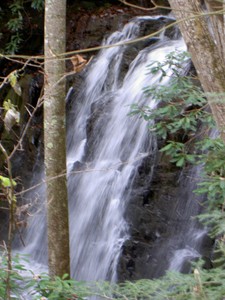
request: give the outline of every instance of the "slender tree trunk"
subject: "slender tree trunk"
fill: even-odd
[[[225,82],[224,78],[225,70],[225,64],[224,41],[224,34],[223,15],[217,15],[207,18],[203,16],[202,4],[202,0],[169,0],[172,9],[178,21],[181,21],[179,25],[182,34],[186,43],[199,77],[203,89],[206,93],[213,115],[222,138],[225,142]],[[215,11],[217,6],[217,10],[221,9],[221,5],[218,5],[217,1],[206,0],[208,9]]]
[[[65,119],[65,82],[62,78],[65,73],[65,63],[63,59],[58,59],[57,54],[65,52],[66,23],[66,0],[46,0],[45,3],[45,89],[44,115],[44,137],[45,159],[45,166],[47,185],[47,216],[48,238],[49,271],[51,276],[61,276],[66,273],[70,275],[69,237],[67,189],[66,176],[66,162]]]

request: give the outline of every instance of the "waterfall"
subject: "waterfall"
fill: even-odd
[[[185,199],[185,203],[182,201],[178,201],[178,203],[174,210],[171,214],[171,218],[177,219],[176,218],[180,219],[180,227],[175,227],[172,238],[170,240],[170,244],[173,250],[170,259],[169,270],[172,270],[182,272],[189,272],[191,267],[190,262],[197,259],[201,257],[201,253],[203,241],[207,234],[207,229],[202,226],[198,221],[196,217],[201,211],[201,203],[204,199],[204,196],[199,197],[195,196],[193,192],[197,187],[197,182],[199,182],[201,166],[193,167],[186,175],[182,174],[180,180],[181,184],[180,193],[180,197]]]
[[[78,280],[109,280],[116,281],[118,260],[121,254],[122,247],[129,234],[129,227],[124,218],[125,213],[130,197],[136,174],[144,159],[151,157],[153,162],[156,150],[156,140],[150,134],[144,121],[137,116],[129,116],[130,106],[136,103],[154,108],[158,105],[155,100],[143,94],[143,90],[146,86],[160,84],[167,84],[169,76],[160,81],[160,74],[151,74],[147,72],[147,66],[154,61],[163,61],[168,54],[176,49],[181,50],[186,48],[182,39],[171,40],[161,35],[156,44],[147,46],[140,51],[130,64],[126,75],[122,65],[128,46],[124,46],[122,42],[133,39],[138,36],[140,24],[149,18],[135,18],[121,30],[114,33],[105,40],[105,45],[121,42],[120,46],[104,49],[95,57],[86,72],[85,79],[76,94],[76,98],[69,99],[69,108],[67,124],[68,131],[67,138],[67,154],[70,230],[71,268],[72,276]],[[45,204],[30,219],[29,229],[25,241],[27,246],[23,251],[31,254],[34,260],[47,264]],[[44,185],[35,192],[44,199]],[[149,179],[154,169],[154,163],[150,169]],[[172,71],[164,69],[170,75]],[[43,178],[43,171],[38,175]],[[158,16],[153,19],[161,18]]]
[[[145,123],[137,117],[133,118],[128,116],[131,104],[136,103],[145,103],[153,107],[157,106],[155,100],[143,96],[143,90],[150,82],[154,83],[159,80],[159,76],[146,76],[146,66],[157,57],[164,57],[178,45],[174,42],[150,53],[148,48],[141,51],[131,64],[126,76],[120,81],[121,63],[126,47],[122,46],[108,49],[101,51],[88,72],[86,80],[80,94],[75,101],[82,102],[82,106],[78,115],[75,108],[72,113],[75,117],[69,125],[68,140],[68,159],[69,169],[71,173],[77,168],[85,170],[79,174],[69,175],[70,215],[70,227],[72,260],[71,258],[73,276],[78,279],[93,280],[105,279],[116,280],[116,270],[121,248],[128,234],[128,229],[124,217],[124,212],[128,201],[133,179],[136,171],[141,162],[142,158],[153,154],[155,150],[155,141],[150,138]],[[105,41],[107,45],[122,40],[127,40],[135,37],[138,31],[138,22],[133,21],[125,26],[121,32],[116,32]],[[91,127],[96,136],[89,136],[86,125]]]

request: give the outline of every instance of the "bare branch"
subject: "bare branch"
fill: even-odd
[[[156,4],[154,0],[151,0],[151,2],[154,6],[155,7],[147,8],[137,5],[130,3],[125,0],[118,0],[122,3],[128,6],[138,9],[145,11],[153,11],[157,9],[162,9],[171,10],[171,8],[167,6],[163,6]]]
[[[137,43],[138,42],[146,40],[155,36],[161,33],[166,29],[168,29],[185,21],[188,20],[200,18],[213,15],[222,15],[225,13],[225,9],[221,9],[216,11],[210,12],[203,12],[196,14],[194,14],[186,18],[181,19],[173,22],[173,23],[167,25],[151,34],[138,38],[109,45],[103,45],[95,47],[88,48],[71,51],[59,54],[58,53],[56,58],[50,58],[42,56],[38,56],[16,55],[0,55],[1,56],[7,58],[16,59],[27,59],[31,60],[32,59],[36,61],[38,60],[43,61],[45,60],[43,59],[49,60],[49,61],[57,59],[64,60],[71,60],[71,57],[76,54],[93,52],[96,51],[115,47],[124,46]],[[44,62],[40,62],[40,66],[44,64]],[[184,9],[181,10],[184,12]]]
[[[86,166],[88,167],[82,170],[73,171],[69,172],[69,175],[75,175],[84,173],[99,172],[106,172],[119,169],[117,168],[124,165],[126,165],[131,164],[144,158],[150,155],[152,153],[146,153],[141,155],[140,155],[135,158],[131,160],[126,161],[122,161],[114,164],[115,165],[110,166],[107,168],[98,169],[92,168],[91,169],[89,165]],[[54,180],[60,177],[64,177],[68,175],[65,171],[59,175],[52,177],[51,178],[47,180],[43,180],[35,185],[31,187],[16,193],[16,196],[20,196],[27,192],[31,191],[39,187],[47,182],[53,181]]]

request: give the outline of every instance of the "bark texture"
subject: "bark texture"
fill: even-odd
[[[217,46],[218,51],[220,52],[221,60],[222,60],[224,65],[225,65],[225,31],[224,20],[225,16],[224,14],[225,4],[224,4],[220,1],[209,0],[205,0],[206,7],[208,11],[213,13],[215,14],[210,15],[209,19],[210,19],[211,32]]]
[[[224,17],[222,13],[222,4],[216,1],[207,0],[205,4],[209,12],[217,12],[215,15],[205,16],[206,11],[203,11],[202,0],[169,0],[172,9],[178,21],[180,21],[179,26],[182,34],[186,43],[196,69],[203,88],[205,92],[219,131],[224,141],[225,141],[225,82],[224,78],[225,70],[225,54],[224,49],[225,45],[224,40]]]
[[[68,209],[66,176],[60,176],[66,173],[66,157],[65,124],[65,82],[63,79],[65,72],[65,64],[64,60],[58,58],[58,54],[65,52],[66,20],[66,0],[45,0],[45,91],[44,114],[44,133],[45,155],[45,167],[47,183],[47,212],[48,234],[48,243],[49,271],[51,276],[61,276],[66,273],[70,274],[69,242]]]

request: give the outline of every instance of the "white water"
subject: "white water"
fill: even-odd
[[[175,237],[171,239],[170,243],[174,244],[174,251],[170,259],[169,270],[172,270],[182,272],[190,272],[190,263],[197,259],[201,257],[201,248],[203,239],[207,233],[207,229],[200,225],[196,217],[200,213],[201,207],[201,202],[204,197],[195,196],[193,192],[197,188],[197,183],[200,178],[200,174],[201,166],[198,167],[193,167],[189,173],[185,176],[186,180],[181,177],[181,181],[183,181],[183,185],[181,188],[182,190],[180,196],[186,200],[184,201],[179,201],[175,211],[170,215],[175,217],[175,215],[183,219],[182,224],[174,236]]]
[[[120,255],[122,245],[129,235],[129,230],[124,218],[124,214],[132,188],[132,183],[135,173],[143,158],[154,154],[156,148],[155,140],[151,138],[145,122],[137,117],[129,117],[130,105],[134,103],[144,104],[154,108],[157,104],[154,99],[143,95],[143,88],[150,85],[161,84],[166,84],[170,77],[165,78],[159,83],[159,75],[147,74],[147,66],[154,61],[163,61],[166,55],[176,49],[186,49],[182,40],[160,42],[157,46],[146,48],[140,52],[131,64],[125,78],[121,80],[120,68],[126,46],[109,48],[100,52],[89,68],[87,76],[76,99],[73,99],[73,105],[69,114],[68,129],[68,179],[70,222],[71,269],[73,277],[79,280],[116,280],[116,274],[118,259]],[[34,260],[47,264],[47,258],[45,209],[44,204],[37,214],[31,220],[26,241],[27,246],[24,251],[31,254]],[[138,35],[140,19],[126,25],[121,32],[115,32],[104,43],[109,44],[134,38]],[[185,246],[174,250],[169,268],[179,270],[187,257],[198,257],[198,251],[186,244]],[[87,127],[91,124],[95,130],[95,136],[91,138],[87,133]],[[90,123],[98,108],[103,108],[99,117]],[[44,185],[36,192],[44,197]],[[170,76],[171,71],[167,70]]]
[[[160,75],[147,75],[147,65],[156,60],[163,60],[168,53],[179,47],[185,47],[181,41],[175,41],[149,52],[149,49],[143,49],[131,64],[127,74],[122,82],[118,82],[120,67],[120,63],[123,58],[124,47],[113,48],[102,51],[96,59],[89,72],[81,95],[83,104],[80,114],[73,124],[69,125],[70,129],[68,137],[69,143],[68,160],[70,164],[82,159],[82,149],[89,147],[86,132],[86,123],[92,112],[91,103],[106,103],[107,107],[103,117],[108,119],[100,130],[101,140],[96,136],[96,143],[90,156],[92,160],[87,162],[87,172],[75,176],[69,175],[70,215],[70,224],[72,263],[72,271],[75,278],[89,280],[107,279],[116,280],[116,269],[121,247],[126,239],[128,232],[126,223],[123,216],[131,190],[132,180],[142,157],[152,154],[155,148],[155,141],[149,141],[149,133],[144,122],[137,117],[129,117],[130,105],[134,103],[145,104],[153,108],[157,105],[154,100],[143,95],[143,88],[149,85],[158,83]],[[111,43],[121,40],[121,36],[126,40],[134,36],[138,29],[138,25],[133,22],[126,25],[122,32],[116,32],[105,43]],[[162,84],[169,79],[166,78]],[[78,127],[80,131],[76,132]]]

